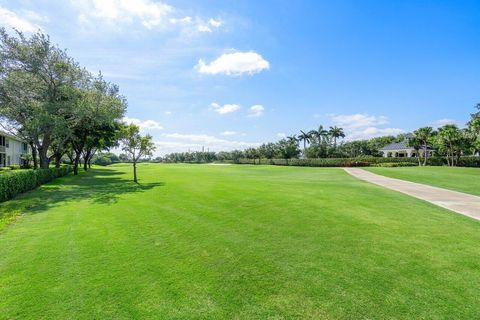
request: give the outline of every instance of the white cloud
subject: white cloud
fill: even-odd
[[[35,32],[42,28],[34,22],[44,22],[48,21],[48,18],[40,15],[32,11],[25,11],[23,15],[20,15],[10,10],[0,6],[0,26],[8,28],[14,28],[20,31],[25,32]]]
[[[197,30],[200,32],[213,32],[213,29],[219,28],[222,24],[223,23],[219,20],[216,20],[212,18],[209,19],[209,20],[205,22],[202,20],[201,19],[197,19]]]
[[[270,68],[269,62],[264,59],[261,55],[253,51],[247,52],[239,52],[225,53],[216,59],[209,63],[207,63],[201,58],[195,68],[199,73],[215,75],[216,74],[223,74],[233,76],[238,76],[243,74],[247,74],[251,75]]]
[[[214,136],[203,134],[188,134],[173,133],[169,134],[163,134],[161,135],[165,140],[155,142],[158,147],[158,153],[165,154],[173,152],[200,151],[204,148],[205,150],[216,151],[225,151],[237,149],[244,149],[248,147],[255,147],[260,145],[259,143],[251,142],[229,140],[218,138]]]
[[[142,120],[135,118],[124,117],[123,119],[122,119],[124,123],[130,124],[134,124],[140,127],[140,129],[155,130],[161,130],[164,128],[157,121],[153,120]]]
[[[388,123],[388,118],[384,116],[376,116],[365,114],[353,114],[351,115],[331,115],[332,121],[337,125],[342,127],[351,129],[356,128],[360,128],[369,126],[382,125]]]
[[[265,110],[263,106],[261,105],[254,105],[250,107],[249,110],[248,116],[251,117],[259,117],[264,115],[264,110]]]
[[[388,118],[384,116],[378,116],[366,114],[361,114],[344,115],[329,115],[334,125],[341,127],[344,129],[346,136],[346,140],[350,140],[369,139],[375,137],[390,135],[397,135],[405,132],[404,129],[387,127],[377,127],[388,124],[389,122]]]
[[[123,23],[129,24],[134,22],[138,22],[146,28],[151,29],[164,24],[168,21],[167,16],[173,11],[173,7],[164,3],[147,0],[75,0],[74,2],[81,10],[79,18],[85,22],[94,19],[104,21],[112,25]]]
[[[205,19],[200,17],[182,16],[178,16],[180,10],[162,1],[146,0],[70,0],[78,8],[79,12],[78,17],[80,24],[93,30],[97,30],[99,24],[109,25],[112,29],[122,30],[122,26],[140,25],[149,30],[166,30],[176,26],[179,31],[189,34],[201,32],[211,32],[221,26],[222,22],[213,18]]]
[[[442,119],[440,119],[433,122],[429,125],[435,128],[438,128],[448,124],[453,124],[458,125],[458,122],[454,120],[446,118]]]
[[[187,16],[183,18],[170,18],[169,21],[170,23],[175,24],[189,24],[193,22],[192,17],[188,16]]]
[[[165,111],[164,114],[167,115],[167,116],[172,114],[172,112],[170,111]]]
[[[196,31],[202,33],[206,33],[204,32],[210,33],[219,28],[223,24],[222,21],[211,18],[207,20],[205,20],[199,17],[193,18],[188,16],[181,18],[170,18],[169,21],[172,25],[177,25],[183,28],[186,33],[192,33],[192,31]]]
[[[225,114],[237,111],[238,110],[241,108],[239,105],[235,104],[226,104],[222,106],[215,102],[211,104],[211,109],[216,112],[220,114]]]
[[[231,136],[239,134],[238,132],[234,131],[225,131],[221,133],[220,134],[220,135],[225,136]]]
[[[286,133],[280,132],[281,133],[277,133],[277,137],[280,138],[286,138],[287,137]]]
[[[363,128],[357,129],[352,131],[347,134],[347,140],[353,140],[368,139],[381,136],[388,136],[392,135],[395,136],[397,135],[406,132],[402,129],[398,128],[384,128],[370,127],[366,127],[368,128]]]

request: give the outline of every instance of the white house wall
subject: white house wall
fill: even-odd
[[[8,147],[9,148],[5,147],[5,165],[20,165],[22,164],[22,160],[21,158],[22,154],[26,153],[23,148],[23,142],[12,138],[7,136],[6,139],[8,143]],[[0,167],[4,164],[0,163]],[[10,163],[9,164],[8,159],[10,159]],[[1,133],[0,134],[0,135],[4,136]],[[28,153],[28,149],[27,147],[27,151]]]

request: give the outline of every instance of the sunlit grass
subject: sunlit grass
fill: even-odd
[[[418,318],[475,319],[480,313],[478,298],[480,291],[480,224],[476,221],[404,195],[357,180],[339,169],[260,166],[157,165],[152,164],[139,166],[140,185],[132,183],[131,166],[123,165],[99,169],[78,178],[69,177],[0,206],[0,210],[25,210],[24,204],[32,204],[18,220],[0,232],[0,319],[163,319],[214,318],[237,319],[295,318],[406,319]]]

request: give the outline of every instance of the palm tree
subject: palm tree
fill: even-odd
[[[300,131],[301,133],[298,138],[298,141],[303,141],[303,155],[305,156],[306,143],[309,143],[312,137],[310,133],[307,133],[301,130]]]
[[[446,154],[447,164],[450,166],[455,166],[455,152],[457,148],[462,136],[462,132],[458,128],[456,125],[448,124],[438,129],[438,141],[442,149],[446,150]]]
[[[412,147],[416,152],[417,155],[418,165],[421,166],[421,159],[419,153],[419,151],[422,145],[422,141],[416,136],[415,135],[408,139],[408,146]]]
[[[475,155],[479,150],[480,152],[480,118],[474,118],[476,119],[472,119],[469,123],[469,131],[472,137],[474,152]]]
[[[318,128],[318,130],[312,130],[308,133],[313,137],[315,137],[317,138],[319,143],[321,143],[326,140],[326,139],[328,136],[328,131],[324,129],[324,128],[321,124]]]
[[[414,131],[414,137],[418,139],[420,141],[423,148],[424,158],[423,165],[424,167],[427,163],[428,153],[428,144],[433,136],[434,132],[432,127],[423,127]]]
[[[336,150],[337,143],[337,139],[340,138],[344,138],[345,136],[343,129],[344,128],[340,128],[335,126],[334,127],[330,127],[329,134],[332,137],[334,141],[334,147]]]
[[[288,136],[287,139],[288,141],[298,143],[299,140],[296,135],[290,135],[292,136]]]

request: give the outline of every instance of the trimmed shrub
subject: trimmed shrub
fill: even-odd
[[[380,163],[372,164],[372,166],[377,167],[409,167],[418,166],[418,164],[417,163],[407,162],[383,162],[385,163]]]
[[[4,173],[13,170],[9,167],[0,167],[0,173]]]
[[[302,159],[240,159],[234,163],[243,164],[281,165],[296,166],[323,167],[357,167],[372,166],[387,163],[384,167],[407,166],[418,166],[418,158],[412,158],[400,157],[396,158],[384,157],[362,156],[361,157],[351,158],[324,158]],[[461,156],[457,166],[462,167],[480,167],[480,156]],[[447,165],[445,157],[429,157],[427,164],[431,166],[442,166]],[[397,163],[399,165],[393,165]]]
[[[480,167],[480,156],[461,156],[459,160],[457,166],[460,167]],[[438,157],[432,157],[427,159],[427,164],[431,166],[448,166],[447,161],[445,157],[440,157],[436,156]]]
[[[324,158],[302,159],[255,159],[255,163],[253,159],[240,159],[235,163],[244,164],[259,164],[280,165],[297,166],[320,167],[366,167],[377,163],[390,162],[407,162],[416,165],[418,161],[416,158],[393,158],[371,157],[359,157],[355,158]]]
[[[21,193],[34,189],[39,186],[56,178],[66,175],[71,172],[71,167],[69,166],[58,168],[54,168],[35,170],[17,170],[6,172],[0,175],[0,202],[2,202],[11,199]]]

